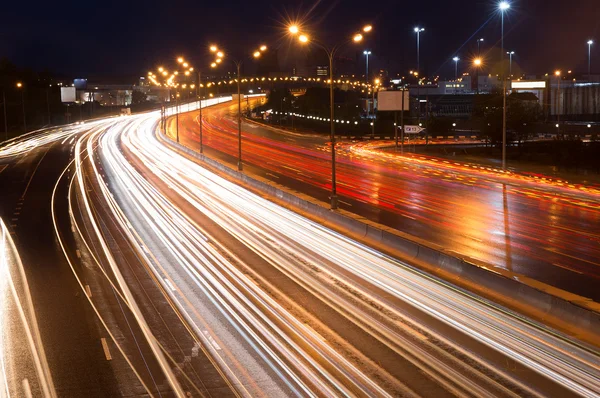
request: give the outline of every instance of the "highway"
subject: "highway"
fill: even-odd
[[[17,222],[9,227],[16,242],[11,259],[19,253],[28,278],[48,370],[37,375],[50,374],[56,396],[575,396],[597,396],[600,392],[600,356],[596,349],[572,340],[431,277],[399,261],[281,207],[213,173],[157,139],[158,113],[150,113],[74,127],[68,134],[49,141],[29,142],[26,150],[1,157],[8,166],[0,175],[3,185],[16,180],[15,194],[2,196],[2,218]],[[15,218],[9,206],[13,201],[20,212]],[[30,363],[21,372],[32,372]]]
[[[517,175],[485,167],[479,168],[424,156],[401,156],[371,147],[344,142],[338,146],[338,192],[341,208],[435,244],[459,255],[485,263],[516,277],[524,276],[600,302],[600,291],[597,287],[600,280],[600,192],[596,189],[567,183]],[[328,203],[331,177],[328,139],[321,136],[302,136],[250,123],[243,123],[243,158],[246,170]],[[204,142],[207,154],[234,165],[237,161],[237,123],[234,116],[238,109],[233,105],[222,105],[203,112]],[[180,140],[185,146],[198,150],[198,112],[180,115]]]

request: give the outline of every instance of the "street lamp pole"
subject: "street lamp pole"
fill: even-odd
[[[240,79],[240,74],[242,61],[236,62],[237,70],[237,82],[238,116],[238,171],[242,171],[243,167],[242,162],[242,140],[241,123],[242,125],[241,118],[241,106]]]
[[[5,140],[8,140],[7,118],[6,105],[6,101],[5,92],[3,89],[3,102],[4,120],[4,124]]]
[[[24,132],[27,132],[26,117],[25,104],[24,91],[24,87],[22,83],[20,82],[19,82],[16,84],[17,88],[21,90],[22,103],[23,123],[24,128]]]
[[[587,41],[588,47],[588,81],[591,82],[591,47],[594,43],[593,40],[589,40]]]
[[[196,88],[196,94],[198,98],[199,102],[199,149],[200,153],[203,153],[203,133],[202,106],[202,98],[200,95],[201,76],[201,72],[199,69],[197,73],[198,79],[197,85]]]
[[[331,190],[330,207],[333,211],[338,208],[338,202],[336,178],[336,153],[335,149],[336,143],[334,119],[334,92],[333,67],[335,54],[346,42],[331,48],[316,40],[311,40],[306,34],[300,34],[298,38],[300,42],[306,44],[311,41],[320,47],[326,52],[329,62],[329,85],[330,107],[330,130],[331,152],[331,165],[332,181]],[[294,35],[299,34],[299,27],[295,25],[289,27],[289,32]],[[357,43],[362,41],[363,37],[361,33],[355,34],[352,40]],[[366,33],[370,32],[372,29],[372,25],[366,25],[362,30]]]
[[[420,87],[418,75],[419,76],[421,75],[420,70],[420,32],[424,32],[425,28],[416,27],[415,26],[414,31],[417,35],[417,74],[418,72],[417,79],[417,100],[418,110],[417,115],[418,117],[418,121],[420,121],[420,112],[421,108],[420,103]]]
[[[512,60],[513,56],[515,53],[514,51],[510,51],[505,53],[508,55],[509,55],[509,79],[513,80],[512,79]]]
[[[362,52],[366,57],[366,74],[365,76],[367,84],[369,81],[369,55],[371,55],[371,51],[370,50],[366,50]]]
[[[503,110],[502,133],[502,169],[505,170],[506,168],[506,139],[507,141],[506,132],[506,81],[504,67],[504,12],[510,8],[510,3],[503,1],[499,4],[499,8],[501,13],[501,70],[502,84]]]
[[[458,61],[461,59],[458,57],[456,55],[453,59],[453,60],[455,63],[455,81],[458,81]]]
[[[560,85],[561,81],[561,71],[557,70],[556,72],[555,70],[555,76],[556,74],[558,80],[557,95],[557,131],[559,138],[561,138],[560,133],[560,116],[562,108],[561,107]]]

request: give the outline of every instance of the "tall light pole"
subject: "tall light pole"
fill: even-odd
[[[594,43],[594,41],[593,40],[589,40],[587,41],[588,47],[588,81],[591,81],[591,47]]]
[[[414,31],[416,33],[417,53],[417,72],[420,76],[420,33],[425,31],[425,29],[420,27],[416,27],[415,26]],[[417,80],[417,96],[418,111],[417,113],[418,119],[420,122],[420,112],[421,108],[420,103],[420,87],[419,80]]]
[[[366,57],[366,76],[365,74],[367,85],[369,82],[369,56],[371,53],[371,51],[370,50],[367,50],[363,51],[363,53]],[[371,107],[369,104],[368,95],[367,96],[367,119],[368,119],[370,115],[370,111]]]
[[[243,63],[244,59],[239,60],[234,62],[237,68],[237,86],[238,108],[238,170],[241,171],[243,170],[242,152],[242,130],[241,101],[241,93],[240,89],[241,77],[241,67]],[[261,45],[259,49],[255,51],[252,55],[255,58],[259,58],[263,52],[267,50],[266,45]],[[216,53],[219,55],[219,52]]]
[[[480,45],[483,41],[484,43],[484,38],[480,38],[478,39],[477,39],[478,57],[480,57],[481,56]]]
[[[16,85],[17,88],[21,90],[22,104],[23,120],[24,132],[27,132],[26,117],[25,107],[24,90],[25,92],[23,84],[20,82],[19,81]]]
[[[456,56],[452,58],[455,63],[455,80],[458,81],[458,63],[460,59],[460,58]]]
[[[502,166],[503,170],[506,169],[506,83],[504,63],[504,15],[506,11],[510,8],[510,4],[506,1],[499,2],[499,8],[501,15],[501,71],[502,83],[503,111],[502,136]]]
[[[560,69],[555,71],[555,76],[556,76],[558,80],[557,95],[557,123],[556,128],[557,126],[557,132],[560,139],[560,116],[562,108],[561,105],[560,87],[561,79],[561,73]]]
[[[369,56],[371,55],[371,51],[370,50],[366,50],[362,52],[366,57],[366,72],[365,79],[368,84],[369,81]]]
[[[505,53],[508,55],[509,55],[509,79],[512,79],[512,61],[513,55],[516,53],[513,51],[509,51]]]
[[[482,63],[482,59],[480,58],[476,58],[473,62],[476,72],[477,80],[478,80],[479,72],[479,68],[481,67]],[[477,90],[476,88],[476,93],[479,94],[479,88],[478,81],[476,83]]]
[[[331,182],[331,190],[330,207],[333,211],[338,208],[338,203],[336,181],[336,154],[335,150],[336,140],[335,138],[334,99],[333,61],[336,54],[343,46],[349,42],[360,43],[364,36],[360,33],[355,34],[352,39],[335,46],[329,47],[319,41],[310,38],[305,34],[300,34],[299,26],[293,25],[289,27],[289,32],[293,35],[298,35],[299,33],[298,39],[301,43],[306,44],[310,42],[322,48],[327,54],[329,62],[330,115],[330,125],[331,157],[331,171],[332,175]],[[364,33],[368,33],[372,31],[372,25],[365,25],[362,30]]]
[[[9,139],[8,138],[7,120],[6,103],[5,91],[3,89],[3,102],[4,124],[5,140]]]

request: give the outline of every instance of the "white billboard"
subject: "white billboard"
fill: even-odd
[[[61,100],[63,103],[76,102],[76,88],[74,87],[61,87]]]
[[[542,89],[546,88],[546,81],[512,81],[511,84],[511,88],[514,89]]]
[[[403,91],[378,91],[378,103],[377,110],[380,111],[402,111],[400,110],[409,111],[410,109],[409,93],[408,89]],[[404,93],[404,109],[402,109],[402,96]]]

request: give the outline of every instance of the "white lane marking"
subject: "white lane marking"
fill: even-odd
[[[32,398],[32,394],[31,389],[29,382],[27,378],[24,378],[22,381],[23,391],[24,389],[24,394],[26,398]]]
[[[273,174],[267,172],[266,175],[268,175],[275,178],[279,179],[280,177],[277,176]]]
[[[339,200],[339,202],[344,204],[348,206],[352,206],[353,205],[349,203],[341,200]]]
[[[92,293],[89,285],[85,285],[85,290],[88,297],[90,298],[92,297]]]
[[[36,173],[36,172],[39,167],[39,166],[49,151],[50,150],[47,150],[42,157],[41,157],[34,170],[22,195],[20,200],[22,201],[24,198],[27,192],[33,178]]]
[[[168,278],[164,278],[165,282],[170,289],[174,292],[176,291],[176,289]]]
[[[108,361],[112,360],[112,356],[111,356],[109,348],[107,342],[105,338],[101,338],[101,342],[104,352],[105,356],[107,360]]]
[[[81,254],[80,249],[79,251],[77,248],[76,253],[77,258],[81,259],[79,258],[81,258]]]
[[[216,350],[221,350],[221,348],[210,334],[208,331],[204,330],[203,333]]]

